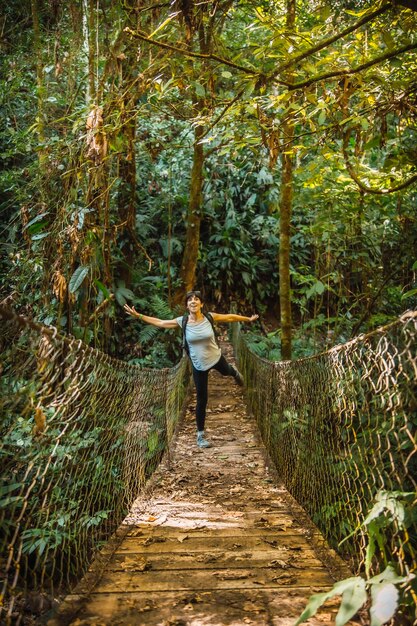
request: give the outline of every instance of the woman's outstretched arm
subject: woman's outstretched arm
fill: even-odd
[[[222,323],[223,322],[227,323],[238,322],[247,322],[251,323],[258,319],[259,315],[255,314],[251,316],[244,316],[236,314],[227,314],[211,313],[214,321]]]
[[[150,324],[157,327],[164,328],[179,328],[176,319],[164,320],[154,317],[143,314],[136,311],[134,306],[130,307],[129,305],[125,304],[124,309],[129,315],[138,319],[139,319],[145,323]]]

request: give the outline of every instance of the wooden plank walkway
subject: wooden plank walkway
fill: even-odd
[[[210,375],[210,397],[206,434],[213,444],[213,448],[201,450],[196,447],[194,417],[195,398],[190,404],[169,459],[165,459],[152,479],[146,495],[139,499],[112,541],[106,546],[72,596],[67,597],[56,616],[48,621],[49,626],[157,625],[162,626],[241,626],[245,624],[283,626],[292,625],[312,593],[327,590],[335,580],[351,575],[345,566],[327,546],[322,537],[287,491],[279,484],[257,435],[256,425],[246,412],[242,392],[231,380],[212,371]],[[335,608],[334,603],[323,609],[318,616],[309,620],[309,625],[334,624]]]

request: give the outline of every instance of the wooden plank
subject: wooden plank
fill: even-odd
[[[235,589],[258,589],[262,587],[274,588],[301,587],[309,587],[317,585],[332,585],[332,580],[329,574],[322,568],[303,568],[303,570],[277,571],[270,569],[231,569],[203,570],[193,570],[192,577],[186,570],[161,570],[138,572],[110,572],[106,571],[95,589],[95,593],[129,593],[133,591],[144,591],[153,592],[157,591],[170,592],[168,591]]]
[[[170,553],[152,552],[124,553],[117,552],[108,567],[108,571],[120,571],[171,570],[188,569],[192,570],[201,569],[215,569],[222,568],[227,569],[231,567],[235,569],[254,569],[268,568],[278,571],[291,571],[297,568],[319,568],[323,565],[315,556],[313,551],[303,551],[302,555],[292,554],[287,550],[263,550],[256,549],[249,551],[221,552],[223,551],[175,552]]]
[[[250,624],[254,626],[293,626],[295,620],[301,613],[312,590],[308,588],[288,588],[284,590],[274,589],[211,591],[150,593],[132,592],[118,596],[114,594],[92,594],[84,606],[83,616],[88,622],[80,622],[79,626],[90,624],[116,624],[120,626],[144,625],[151,626],[162,625],[161,615],[169,616],[164,624],[189,624],[195,626],[204,624],[222,626],[226,624],[239,625]],[[332,601],[319,611],[319,620],[309,620],[309,626],[317,624],[334,625],[335,613],[337,602]],[[315,587],[314,591],[326,591],[325,587]]]
[[[152,535],[141,537],[127,537],[116,551],[120,553],[147,553],[158,551],[159,553],[174,552],[211,552],[217,549],[227,552],[232,552],[238,550],[250,550],[263,548],[267,550],[287,550],[291,553],[296,554],[306,550],[311,550],[311,545],[302,537],[286,535],[280,538],[254,535],[247,535],[220,537],[216,535],[206,536],[202,541],[202,535],[196,538],[185,533],[178,533],[178,536],[163,537],[162,535]]]
[[[137,524],[138,528],[146,528],[151,530],[155,528],[165,529],[176,528],[182,525],[186,528],[192,530],[194,524],[198,523],[200,528],[204,523],[208,529],[222,529],[231,528],[239,530],[247,529],[254,530],[263,530],[277,532],[286,532],[293,528],[293,517],[284,513],[277,515],[266,515],[262,516],[259,511],[247,511],[244,515],[240,512],[230,513],[209,510],[185,511],[176,510],[163,512],[163,508],[157,507],[151,509],[151,514],[147,513],[137,517]],[[154,522],[148,522],[149,517],[156,518]]]

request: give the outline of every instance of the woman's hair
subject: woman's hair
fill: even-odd
[[[191,290],[186,293],[185,302],[186,306],[190,297],[191,298],[194,295],[200,299],[201,302],[202,300],[202,295],[200,290]]]

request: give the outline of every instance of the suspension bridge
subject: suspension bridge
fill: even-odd
[[[235,352],[246,381],[245,394],[214,373],[207,422],[214,448],[198,451],[194,441],[193,397],[189,394],[189,370],[185,359],[172,369],[144,369],[118,361],[48,327],[41,326],[2,306],[0,340],[2,359],[2,481],[0,502],[2,591],[2,619],[8,624],[153,624],[197,626],[201,624],[267,624],[285,626],[293,624],[311,594],[328,590],[334,582],[363,570],[372,576],[390,563],[410,582],[402,585],[399,624],[414,623],[416,595],[412,576],[416,569],[417,396],[417,313],[408,313],[391,324],[313,357],[290,362],[271,362],[257,356],[235,328]],[[309,620],[309,624],[333,624],[338,605],[334,599]]]

